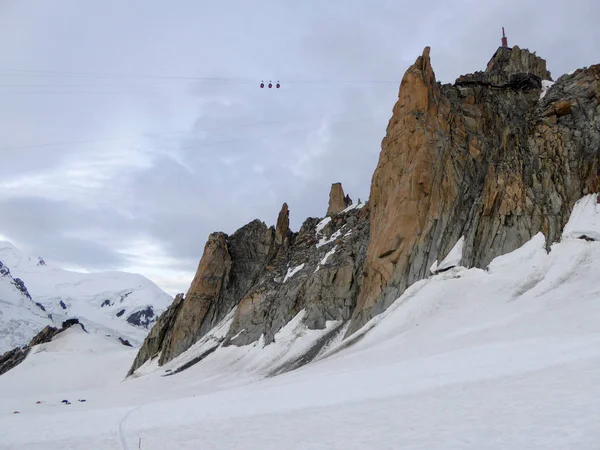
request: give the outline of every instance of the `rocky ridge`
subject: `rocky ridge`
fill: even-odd
[[[60,329],[52,326],[47,326],[31,339],[28,345],[21,347],[17,347],[0,355],[0,375],[4,374],[18,365],[23,362],[31,350],[34,346],[50,342],[56,335],[75,325],[80,325],[85,332],[85,327],[76,319],[71,319],[64,322],[63,323]]]
[[[159,318],[134,362],[130,374],[147,361],[158,356],[161,365],[186,351],[213,327],[231,315],[231,327],[214,346],[246,345],[259,340],[272,343],[276,333],[302,310],[306,327],[323,329],[329,319],[339,324],[331,334],[352,334],[374,316],[386,309],[411,284],[430,275],[430,268],[438,265],[461,240],[460,264],[469,267],[484,267],[495,257],[518,248],[541,230],[549,244],[558,240],[575,202],[584,195],[600,190],[600,64],[561,77],[542,97],[542,80],[551,80],[545,61],[529,51],[518,47],[498,49],[484,71],[459,77],[454,84],[439,84],[432,69],[428,47],[407,71],[402,80],[372,182],[368,205],[347,206],[341,185],[333,185],[326,219],[308,218],[297,233],[289,231],[289,210],[285,203],[274,228],[256,220],[231,235],[211,233],[194,280],[186,296],[177,296],[172,306]]]
[[[402,81],[399,96],[383,142],[379,163],[373,176],[369,203],[371,208],[371,233],[365,267],[365,281],[349,333],[358,329],[372,317],[384,310],[411,284],[428,276],[431,265],[437,260],[442,260],[463,235],[465,240],[461,264],[467,267],[484,267],[495,257],[518,248],[541,230],[546,237],[548,245],[558,240],[575,202],[583,196],[600,188],[599,168],[600,146],[600,64],[560,78],[540,100],[540,84],[512,83],[516,79],[550,75],[541,59],[525,50],[515,48],[518,64],[506,56],[512,49],[499,49],[483,74],[460,77],[454,85],[441,85],[436,81],[427,49],[407,71]],[[484,78],[507,81],[503,86],[477,81]]]
[[[160,317],[143,344],[131,369],[130,374],[147,361],[159,356],[159,365],[164,364],[184,352],[233,311],[232,323],[226,336],[219,341],[218,345],[244,345],[263,338],[266,344],[273,342],[275,334],[297,314],[303,310],[307,311],[303,322],[310,328],[324,328],[326,320],[348,321],[352,314],[362,278],[362,264],[365,256],[369,222],[366,204],[351,205],[340,213],[322,219],[308,218],[297,233],[289,231],[289,212],[287,204],[283,204],[276,227],[269,227],[256,219],[229,236],[221,232],[210,234],[194,279],[186,295],[178,295],[165,313]]]

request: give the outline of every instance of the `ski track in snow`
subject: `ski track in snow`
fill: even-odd
[[[140,405],[128,411],[119,422],[118,429],[118,433],[121,445],[122,450],[129,450],[129,447],[127,443],[127,439],[124,432],[124,424],[125,422],[131,414],[141,409],[144,405]]]

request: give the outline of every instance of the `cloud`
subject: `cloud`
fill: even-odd
[[[39,255],[51,255],[54,260],[73,266],[79,266],[91,269],[107,269],[113,267],[123,268],[127,261],[114,250],[112,233],[105,233],[107,227],[126,229],[126,220],[121,220],[119,225],[110,222],[119,216],[115,214],[104,215],[101,210],[90,210],[64,202],[54,201],[32,197],[24,197],[0,201],[0,227],[5,235],[18,245]]]
[[[500,42],[500,28],[505,25],[510,43],[537,50],[555,76],[581,66],[597,63],[599,3],[595,1],[524,1],[484,2],[473,0],[414,2],[349,0],[289,2],[266,0],[258,3],[235,0],[224,2],[154,2],[151,7],[142,0],[90,2],[63,0],[59,2],[4,2],[0,19],[0,138],[0,233],[31,252],[67,266],[90,270],[119,269],[141,272],[172,293],[187,290],[209,233],[218,229],[230,233],[256,217],[272,225],[284,200],[290,205],[292,227],[298,229],[305,217],[325,214],[330,184],[339,181],[354,199],[367,200],[371,178],[403,73],[427,45],[432,46],[432,64],[439,80],[450,83],[461,74],[483,69]],[[281,80],[281,89],[258,89],[261,80]],[[36,147],[31,144],[61,144]]]

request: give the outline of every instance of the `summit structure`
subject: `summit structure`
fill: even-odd
[[[498,48],[488,63],[485,71],[476,72],[472,74],[463,75],[456,80],[456,85],[466,86],[470,84],[483,85],[488,85],[498,87],[533,88],[541,88],[542,85],[541,80],[552,80],[551,73],[547,70],[546,61],[527,49],[521,49],[518,46],[508,47],[503,46]]]

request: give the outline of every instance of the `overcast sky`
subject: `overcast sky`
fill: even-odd
[[[500,42],[501,26],[505,26],[510,44],[532,49],[546,59],[554,78],[573,69],[600,62],[599,0],[492,1],[312,0],[293,1],[157,0],[0,0],[0,235],[27,251],[68,268],[83,270],[125,270],[143,273],[171,294],[188,289],[209,232],[220,230],[230,233],[256,217],[272,225],[283,202],[289,202],[292,228],[297,230],[305,217],[325,215],[330,183],[340,181],[352,198],[367,199],[370,181],[402,74],[428,44],[431,48],[432,64],[440,82],[453,82],[458,75],[483,69]],[[282,82],[280,90],[260,90],[260,79]]]

